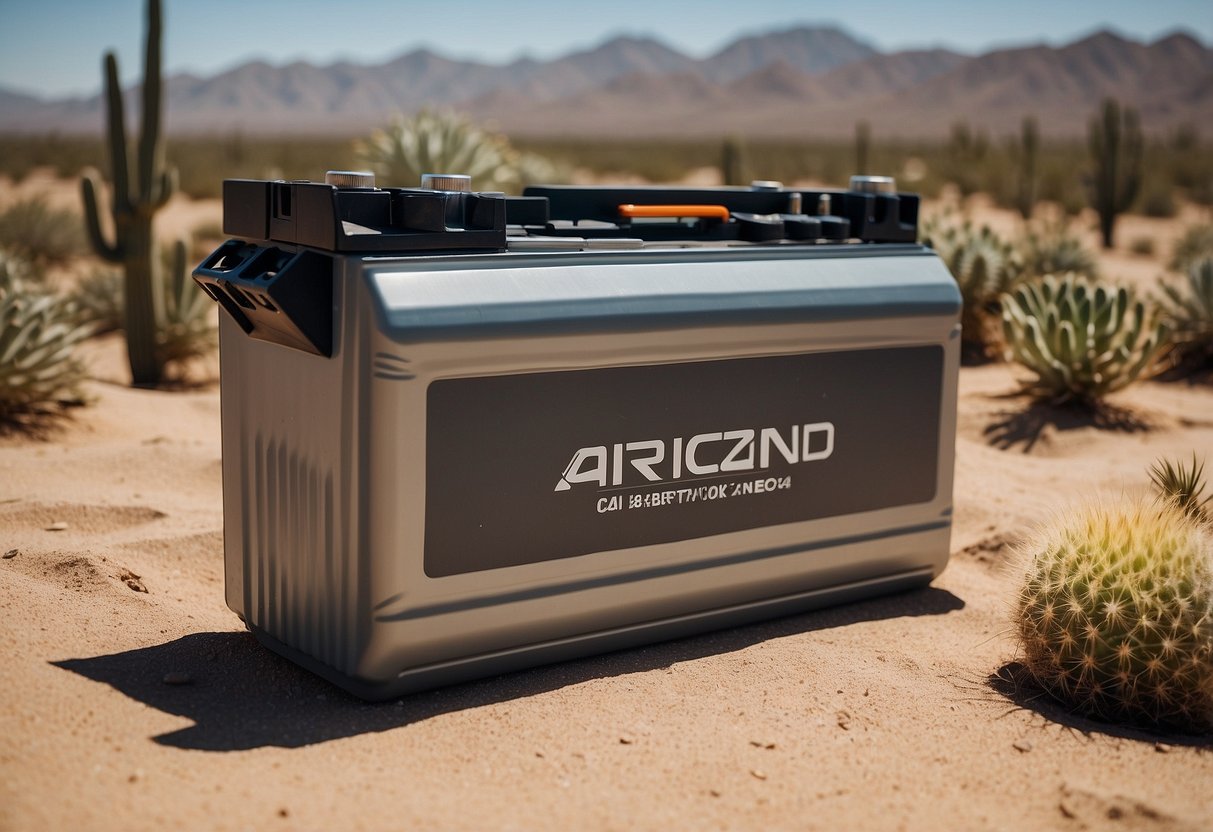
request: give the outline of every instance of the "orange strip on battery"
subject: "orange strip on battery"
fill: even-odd
[[[730,218],[730,213],[726,206],[705,204],[696,205],[688,204],[672,204],[650,205],[621,204],[618,209],[621,217],[630,218],[708,218],[726,221]]]

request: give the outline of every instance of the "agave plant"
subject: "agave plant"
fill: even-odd
[[[1188,269],[1186,283],[1178,285],[1163,283],[1165,313],[1175,330],[1177,345],[1180,350],[1196,361],[1213,361],[1213,258],[1191,263]]]
[[[76,344],[90,334],[88,325],[79,323],[72,303],[17,275],[21,270],[9,256],[0,257],[0,421],[9,421],[52,405],[81,401],[79,386],[84,377],[84,365],[73,355]]]
[[[448,111],[424,109],[411,117],[397,116],[387,129],[375,131],[368,139],[357,144],[356,149],[361,164],[375,172],[383,184],[400,187],[417,187],[424,173],[457,173],[470,175],[475,189],[514,191],[529,183],[560,178],[558,168],[543,157],[515,150],[504,135],[477,126],[464,116]]]
[[[1173,502],[1187,515],[1198,522],[1206,523],[1213,520],[1209,504],[1213,501],[1213,496],[1204,497],[1205,484],[1203,476],[1204,463],[1198,461],[1194,452],[1190,465],[1182,461],[1173,462],[1167,459],[1158,459],[1150,470],[1150,477],[1156,490],[1162,498]]]
[[[1058,403],[1073,401],[1091,405],[1153,370],[1160,355],[1169,346],[1169,329],[1125,287],[1109,287],[1072,274],[1022,284],[1014,292],[1003,296],[1003,324],[1009,355],[1037,376],[1026,388],[1035,396]]]
[[[1206,259],[1213,259],[1213,223],[1206,223],[1191,226],[1185,230],[1184,234],[1176,241],[1169,266],[1172,270],[1182,273],[1187,272],[1192,265]]]
[[[924,224],[922,237],[925,244],[935,249],[958,283],[964,302],[962,317],[962,338],[969,350],[986,354],[995,336],[990,325],[991,320],[996,318],[1000,295],[1010,289],[1020,277],[1022,267],[1015,250],[988,227],[975,228],[971,223],[953,224],[938,219]]]

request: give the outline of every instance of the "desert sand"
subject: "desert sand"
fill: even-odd
[[[1093,494],[1144,491],[1147,467],[1159,455],[1213,454],[1213,384],[1146,381],[1114,397],[1115,415],[1097,421],[1031,404],[1016,394],[1019,370],[1001,363],[962,369],[951,564],[929,589],[494,678],[372,706],[355,699],[260,647],[223,603],[219,391],[209,366],[194,389],[149,392],[125,387],[121,344],[113,336],[87,345],[96,378],[86,388],[93,401],[42,433],[0,436],[0,554],[0,622],[0,829],[278,829],[1213,829],[1213,739],[1126,729],[1071,716],[1022,682],[1009,627],[1016,545],[1053,512]],[[1152,261],[1117,252],[1104,263],[1107,276],[1152,280],[1168,247]],[[1174,234],[1181,222],[1139,232]]]

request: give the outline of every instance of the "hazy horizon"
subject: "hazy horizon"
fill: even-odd
[[[165,72],[210,76],[255,59],[279,65],[302,59],[319,66],[345,60],[363,64],[380,63],[419,47],[453,58],[500,65],[526,56],[542,60],[589,48],[619,36],[654,38],[691,56],[706,57],[741,36],[803,26],[834,26],[882,51],[942,47],[970,55],[1008,46],[1067,43],[1104,28],[1147,42],[1181,29],[1207,44],[1213,42],[1213,10],[1204,2],[1162,0],[1148,6],[1125,2],[1060,3],[1031,0],[1009,8],[986,7],[974,15],[971,3],[945,0],[908,4],[854,2],[842,8],[782,0],[756,0],[738,17],[735,5],[716,0],[679,0],[658,4],[624,0],[570,12],[568,4],[542,2],[508,5],[472,0],[437,5],[368,0],[337,16],[330,5],[314,0],[267,0],[255,3],[220,0],[207,4],[170,0],[166,4]],[[103,4],[78,0],[60,0],[39,4],[0,0],[0,88],[44,98],[94,95],[100,90],[100,58],[109,48],[117,51],[124,83],[136,80],[142,72],[143,0],[116,0]],[[79,26],[63,27],[64,19],[75,19]]]

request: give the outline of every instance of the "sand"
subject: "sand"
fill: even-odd
[[[1122,415],[1096,424],[1018,398],[1016,369],[995,365],[962,369],[952,561],[928,589],[434,691],[381,705],[363,704],[260,647],[223,603],[219,408],[216,384],[169,392],[125,388],[120,344],[111,337],[87,345],[98,378],[86,388],[95,400],[40,436],[0,436],[0,552],[18,551],[0,562],[0,829],[840,829],[1207,829],[1213,826],[1213,736],[1189,737],[1128,730],[1071,716],[1021,683],[1009,630],[1014,544],[1052,511],[1088,494],[1144,490],[1147,467],[1158,455],[1213,454],[1213,385],[1146,381],[1113,398]]]

